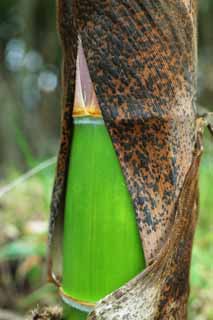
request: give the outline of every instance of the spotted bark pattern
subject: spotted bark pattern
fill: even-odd
[[[195,125],[196,49],[196,0],[98,0],[57,0],[58,18],[58,26],[64,51],[62,132],[55,185],[53,193],[49,234],[49,269],[53,268],[55,273],[61,273],[54,262],[61,262],[57,256],[61,253],[60,238],[63,232],[63,216],[69,153],[72,136],[72,113],[75,85],[75,73],[78,39],[80,35],[91,77],[104,120],[109,132],[123,172],[133,203],[147,264],[145,272],[98,305],[96,310],[89,319],[186,319],[186,304],[189,290],[188,281],[192,241],[194,230],[195,185],[189,187],[189,171],[197,176],[195,166],[191,169],[196,134]],[[182,190],[184,185],[185,190],[191,188],[189,202]],[[149,309],[143,316],[140,306],[145,306]],[[110,303],[115,307],[106,309]],[[183,205],[183,201],[187,209],[187,216]],[[154,304],[152,311],[148,306]],[[154,285],[148,286],[148,281]]]

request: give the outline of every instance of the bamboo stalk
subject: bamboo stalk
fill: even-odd
[[[110,222],[106,223],[110,236],[100,232],[105,222],[94,224],[97,210],[92,208],[87,191],[93,189],[95,202],[101,199],[104,207],[99,211],[105,217],[105,204],[111,203],[114,193],[110,193],[109,201],[99,198],[106,194],[107,184],[99,183],[99,188],[91,188],[91,182],[97,181],[95,164],[102,164],[102,168],[111,168],[114,162],[96,156],[96,150],[91,142],[91,135],[89,141],[94,159],[89,155],[90,148],[81,146],[89,136],[84,134],[79,143],[82,149],[77,158],[76,164],[72,163],[77,153],[73,151],[76,138],[77,123],[72,137],[73,128],[69,118],[73,108],[74,88],[78,87],[76,96],[79,103],[76,115],[86,116],[95,115],[91,89],[92,83],[88,76],[87,67],[83,62],[82,68],[77,65],[77,78],[74,84],[77,43],[77,37],[81,35],[94,85],[97,91],[102,113],[107,124],[124,173],[135,209],[148,268],[120,290],[117,290],[97,304],[89,319],[122,319],[124,314],[127,319],[169,319],[175,317],[182,320],[187,318],[187,306],[189,287],[189,274],[191,250],[197,212],[197,179],[202,143],[202,126],[197,126],[194,107],[196,70],[196,1],[159,1],[157,7],[154,1],[143,0],[143,5],[138,5],[138,1],[132,1],[131,8],[127,2],[114,1],[112,6],[107,0],[102,6],[85,2],[70,2],[66,0],[58,0],[58,22],[64,53],[63,83],[64,87],[63,108],[63,126],[56,181],[54,189],[49,234],[49,274],[52,281],[60,285],[60,262],[62,225],[64,218],[64,192],[72,200],[66,207],[65,217],[64,268],[62,289],[65,297],[73,295],[71,301],[83,308],[87,304],[75,300],[92,303],[105,290],[112,290],[104,285],[104,279],[111,275],[110,284],[114,286],[114,277],[117,281],[115,269],[119,266],[119,275],[127,269],[128,253],[123,262],[117,251],[116,233],[122,225],[113,219],[120,214],[119,207],[113,206],[117,215],[112,214],[109,206],[107,211]],[[105,267],[102,279],[93,267],[100,257],[95,256],[99,251],[107,253],[103,258],[110,257],[114,264],[112,269]],[[76,206],[72,208],[78,183],[81,187],[84,176],[87,188],[80,190]],[[95,233],[90,226],[98,226],[96,234],[101,234],[101,240],[96,236],[96,245],[91,247]],[[78,236],[73,237],[74,220],[80,217],[81,224],[77,224]],[[76,210],[80,202],[85,207],[90,218]],[[90,263],[86,263],[84,258],[76,268],[78,259],[87,252]],[[74,172],[78,169],[76,188],[72,190]],[[122,238],[123,244],[121,251],[133,251]],[[112,236],[113,240],[110,251],[102,245],[110,241]],[[109,185],[113,189],[116,179],[114,175]],[[69,144],[72,139],[71,161],[69,157]],[[83,171],[83,165],[88,163],[94,164]],[[76,248],[76,243],[83,243],[82,250]],[[88,284],[85,290],[81,285],[79,275],[83,278],[82,285]],[[69,177],[67,177],[68,159],[70,163]],[[95,288],[96,282],[104,287]],[[95,146],[106,143],[101,140]],[[105,145],[103,153],[109,148]],[[101,192],[95,194],[96,189]],[[68,216],[71,223],[67,223]]]

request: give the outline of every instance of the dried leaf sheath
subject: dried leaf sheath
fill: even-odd
[[[194,113],[196,46],[196,20],[195,1],[184,0],[98,1],[74,1],[58,0],[59,28],[64,49],[64,104],[62,139],[57,175],[52,204],[52,217],[50,225],[50,257],[60,248],[56,235],[62,233],[63,217],[63,208],[72,126],[71,118],[74,94],[75,71],[77,51],[77,38],[80,34],[86,58],[101,110],[120,162],[135,209],[142,242],[148,264],[156,260],[161,249],[171,234],[171,230],[175,220],[176,206],[183,184],[191,163],[195,140]],[[177,286],[174,291],[180,291],[178,296],[173,293],[175,306],[187,300],[188,284],[188,270],[183,283],[175,278],[176,272],[172,279]],[[191,240],[191,235],[187,245],[180,248],[178,258],[185,256],[189,266],[178,265],[178,273],[183,274],[189,267]],[[182,314],[177,315],[176,319],[185,319],[185,309],[181,309]],[[130,287],[138,295],[131,282]],[[173,292],[169,292],[165,304]],[[149,304],[148,296],[144,300]],[[137,319],[141,319],[141,315],[137,315]]]
[[[107,125],[120,161],[135,208],[142,241],[147,261],[153,258],[160,248],[165,240],[173,222],[174,204],[182,185],[184,177],[190,165],[194,131],[194,119],[193,102],[195,91],[195,42],[195,26],[193,22],[193,11],[181,0],[157,1],[143,0],[141,1],[116,1],[111,5],[106,0],[101,3],[87,2],[79,2],[79,29],[92,80],[95,84],[96,92],[106,125]]]
[[[51,214],[49,224],[48,247],[48,275],[49,281],[52,281],[59,285],[62,272],[62,244],[63,234],[64,214],[65,194],[65,190],[69,160],[70,141],[72,136],[72,130],[73,122],[71,117],[74,101],[76,67],[77,51],[77,35],[76,20],[74,17],[76,14],[76,7],[75,3],[71,3],[68,1],[57,1],[57,14],[58,30],[60,34],[63,51],[62,80],[63,93],[62,98],[62,114],[61,123],[62,121],[61,140],[58,157],[57,170],[53,192],[51,207]]]

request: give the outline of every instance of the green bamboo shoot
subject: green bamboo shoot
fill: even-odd
[[[95,303],[103,297],[121,286],[141,271],[144,267],[144,259],[133,207],[118,160],[103,120],[89,117],[80,117],[75,120],[73,140],[71,152],[66,198],[65,214],[64,237],[63,280],[62,285],[64,294],[80,301],[91,304]],[[78,311],[70,311],[73,319],[82,319]]]

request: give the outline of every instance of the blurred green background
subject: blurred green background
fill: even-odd
[[[38,304],[53,304],[58,300],[53,287],[45,284],[45,260],[47,225],[50,199],[55,167],[55,156],[57,152],[59,140],[60,110],[60,68],[61,52],[55,26],[55,2],[51,0],[0,0],[0,101],[1,105],[0,128],[0,223],[1,227],[0,238],[0,320],[4,310],[13,311],[18,320],[18,315],[25,314]],[[213,183],[213,142],[206,132],[205,145],[205,152],[202,164],[200,184],[201,188],[200,207],[200,214],[193,253],[193,260],[191,274],[191,293],[189,311],[189,319],[208,320],[213,319],[213,221],[212,217],[213,205],[212,187]],[[198,105],[213,111],[213,0],[205,0],[200,3],[199,18],[199,34]],[[21,175],[35,167],[38,173],[30,172],[31,178],[25,176],[18,180]]]

